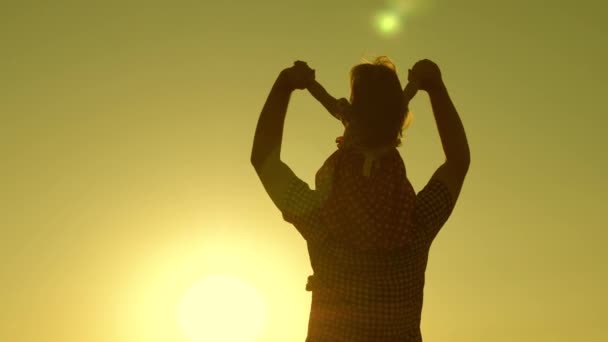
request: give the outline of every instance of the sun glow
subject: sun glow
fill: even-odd
[[[388,34],[393,32],[398,28],[399,22],[399,18],[396,14],[390,13],[384,13],[378,16],[378,27],[380,31],[380,32]]]
[[[373,24],[376,30],[381,36],[388,37],[393,36],[401,31],[405,21],[408,18],[415,14],[415,12],[419,12],[420,5],[418,0],[392,0],[383,10],[379,11],[374,15]]]
[[[259,230],[243,231],[239,236],[204,233],[167,241],[161,250],[157,248],[144,252],[124,298],[121,302],[120,321],[131,336],[128,341],[163,342],[167,341],[192,342],[245,342],[282,341],[305,340],[310,303],[310,292],[303,291],[301,267],[306,267],[309,261],[306,255],[294,260],[292,247],[268,244],[273,248],[260,248]],[[218,231],[233,231],[244,223],[224,218],[223,222],[186,223],[182,224],[218,227]],[[303,266],[293,268],[294,263]]]
[[[214,275],[203,278],[187,291],[178,307],[178,323],[192,342],[253,342],[262,332],[266,318],[266,303],[257,290],[245,282],[235,277],[224,275]]]

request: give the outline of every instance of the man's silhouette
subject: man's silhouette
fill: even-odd
[[[428,60],[419,61],[409,70],[407,87],[402,88],[393,64],[386,58],[379,58],[374,62],[357,65],[351,71],[351,101],[333,99],[315,80],[315,72],[302,61],[280,73],[261,112],[254,140],[251,161],[267,192],[286,220],[294,225],[306,240],[314,274],[309,277],[306,289],[313,292],[307,342],[336,341],[421,341],[420,322],[423,298],[424,276],[431,243],[451,213],[458,197],[470,163],[469,148],[462,123],[443,82],[440,71],[436,64]],[[315,176],[315,191],[296,176],[280,158],[284,121],[291,92],[296,89],[308,89],[330,112],[345,124],[344,136],[337,139],[338,148],[325,162]],[[418,90],[426,91],[429,95],[446,160],[435,172],[425,187],[416,195],[407,179],[405,166],[397,150],[408,113],[408,103]]]

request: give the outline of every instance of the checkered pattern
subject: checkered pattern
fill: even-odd
[[[411,186],[403,174],[403,178],[395,178],[402,160],[391,153],[375,166],[369,179],[352,177],[346,182],[344,170],[361,170],[356,157],[339,155],[329,158],[316,176],[317,190],[311,190],[306,183],[294,176],[280,206],[284,219],[294,225],[306,240],[314,275],[309,277],[306,289],[313,292],[307,342],[339,341],[421,341],[419,325],[423,298],[424,277],[430,245],[452,211],[453,203],[446,186],[438,180],[431,180],[421,192],[410,197]],[[365,182],[376,184],[376,190],[366,189]],[[399,213],[400,206],[407,214]],[[358,193],[368,194],[357,198]],[[355,196],[347,200],[343,196]]]
[[[365,157],[363,153],[347,148],[340,148],[328,158],[316,175],[316,188],[323,196],[320,217],[322,226],[329,230],[332,235],[340,237],[342,243],[360,251],[387,250],[403,247],[411,235],[408,231],[412,225],[412,214],[416,195],[413,188],[407,178],[404,164],[396,147],[371,160],[369,175],[365,175],[364,169]]]

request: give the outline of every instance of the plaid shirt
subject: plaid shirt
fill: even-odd
[[[420,324],[423,297],[424,277],[430,245],[452,211],[453,202],[445,184],[433,179],[417,194],[413,194],[411,203],[401,205],[408,213],[409,220],[386,221],[406,227],[388,227],[382,224],[369,225],[366,218],[371,207],[352,207],[347,215],[328,208],[330,203],[340,199],[329,195],[333,191],[318,183],[322,178],[322,167],[317,174],[317,190],[313,190],[303,181],[293,175],[280,206],[284,219],[293,224],[306,240],[314,274],[309,277],[306,290],[313,291],[307,342],[350,341],[398,341],[402,342],[421,341]],[[378,181],[374,183],[377,201],[386,201],[379,206],[395,206],[390,201],[396,198],[409,198],[409,182],[395,181],[403,190],[400,197],[383,196],[396,186],[381,179],[393,179],[390,166],[402,162],[401,158],[395,159],[394,153],[383,159],[393,158],[389,165],[375,171]],[[337,229],[330,225],[345,218],[349,218],[348,222],[357,234],[364,234],[362,239],[349,238],[342,229]],[[376,244],[365,244],[361,241],[384,235],[397,242],[392,245],[381,239]],[[360,165],[351,159],[350,170],[362,170],[352,166]],[[358,188],[363,185],[352,181],[344,183]],[[348,200],[342,208],[346,208],[354,201]],[[394,235],[401,230],[403,236]],[[337,178],[348,177],[343,174]],[[364,229],[358,226],[363,223]]]

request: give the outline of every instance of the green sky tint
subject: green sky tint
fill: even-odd
[[[264,191],[248,161],[257,117],[277,73],[299,58],[315,68],[318,81],[336,96],[348,96],[348,70],[365,56],[388,55],[395,60],[403,82],[407,68],[422,57],[437,61],[467,130],[472,153],[472,165],[456,210],[433,245],[428,266],[422,329],[426,342],[527,341],[605,341],[608,300],[606,205],[606,91],[608,48],[605,42],[607,4],[589,0],[549,4],[544,1],[420,0],[401,24],[399,33],[388,38],[375,32],[374,15],[386,7],[381,1],[219,2],[115,2],[8,4],[0,5],[0,157],[0,341],[123,341],[136,342],[185,341],[175,321],[174,304],[189,286],[208,273],[229,273],[244,278],[269,297],[270,317],[262,341],[303,341],[311,295],[303,289],[310,270],[304,241],[282,218]],[[283,158],[311,186],[317,169],[335,148],[334,139],[342,129],[306,92],[293,94],[286,124]],[[410,106],[416,116],[401,148],[413,186],[419,191],[443,158],[427,97],[420,94]]]

